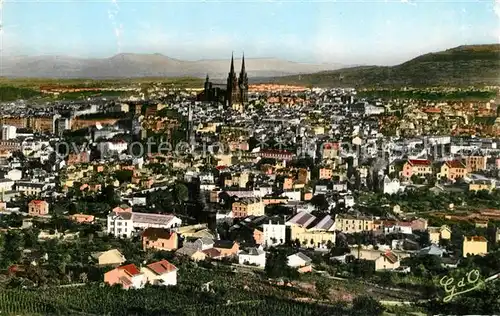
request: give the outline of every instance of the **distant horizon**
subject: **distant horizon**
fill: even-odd
[[[139,2],[127,0],[89,1],[8,1],[0,1],[1,51],[3,56],[33,56],[46,55],[73,56],[77,58],[104,58],[124,52],[139,54],[161,54],[175,59],[192,61],[227,59],[232,50],[239,56],[243,50],[248,57],[263,58],[267,56],[278,59],[310,64],[377,65],[396,65],[422,54],[475,43],[500,43],[500,0],[463,0],[459,2],[445,1],[410,0],[332,1],[325,0],[311,1],[264,1],[258,0],[237,2],[204,0],[194,1],[149,1]]]
[[[3,56],[3,58],[17,58],[28,57],[26,58],[61,57],[87,60],[96,59],[109,59],[117,56],[124,55],[153,56],[155,55],[174,60],[191,62],[214,61],[221,61],[230,60],[231,56],[230,54],[227,58],[215,58],[193,59],[184,59],[167,55],[163,53],[153,52],[150,53],[146,52],[142,53],[130,52],[123,52],[112,55],[99,57],[101,56],[90,57],[66,55],[41,54],[37,55],[26,55],[28,54],[21,55]],[[413,56],[399,63],[390,65],[374,64],[345,64],[337,62],[316,62],[318,63],[310,62],[304,62],[269,56],[260,57],[252,57],[245,54],[245,60],[276,60],[290,62],[299,64],[320,65],[338,65],[343,67],[372,66],[394,66],[406,62],[423,55],[440,52],[464,46],[482,46],[495,45],[500,46],[500,43],[478,43],[474,44],[463,44],[439,50],[424,52],[419,55]],[[239,55],[234,52],[234,58],[237,62],[242,59],[243,53]]]

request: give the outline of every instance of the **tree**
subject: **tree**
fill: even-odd
[[[317,292],[321,297],[326,298],[328,297],[331,285],[328,281],[328,280],[323,278],[318,280],[315,283],[315,288]]]
[[[271,278],[278,278],[284,276],[284,271],[283,267],[287,267],[288,259],[284,252],[273,249],[268,252],[266,260],[265,269],[266,275]]]
[[[384,309],[380,302],[369,296],[362,295],[357,297],[353,300],[352,315],[382,315]]]
[[[133,171],[129,170],[119,170],[115,172],[115,178],[121,183],[127,182],[131,182],[133,175]]]
[[[181,183],[177,183],[174,187],[174,194],[176,201],[180,204],[188,200],[189,196],[188,197],[189,192],[187,186]]]
[[[328,209],[329,205],[329,204],[324,194],[314,195],[313,197],[310,201],[310,203],[320,210],[325,211]]]
[[[279,250],[273,247],[268,253],[266,259],[265,271],[267,276],[271,278],[281,278],[294,279],[298,278],[298,271],[288,266],[288,260],[286,252]]]
[[[99,200],[108,204],[113,207],[117,205],[119,200],[114,187],[111,185],[107,185],[109,186],[105,186],[102,190],[101,196]]]
[[[326,245],[328,249],[332,249],[333,245],[332,241],[330,240],[328,240],[326,244]]]
[[[4,245],[2,253],[0,257],[1,262],[3,267],[7,267],[11,264],[16,263],[21,259],[22,255],[23,240],[19,233],[15,231],[8,231],[4,237]]]

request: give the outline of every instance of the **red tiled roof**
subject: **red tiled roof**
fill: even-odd
[[[177,270],[177,269],[174,265],[170,263],[166,260],[163,260],[147,265],[148,268],[154,272],[159,275]]]
[[[411,227],[412,225],[412,223],[410,222],[400,222],[399,221],[398,226],[405,227]]]
[[[480,242],[485,242],[487,241],[485,237],[481,236],[472,236],[468,237],[464,237],[468,240],[466,241],[473,241],[477,242],[482,241]]]
[[[126,285],[127,285],[127,286],[132,284],[131,280],[127,278],[122,276],[122,277],[119,278],[119,279],[121,283],[121,284]]]
[[[429,160],[425,159],[411,159],[407,161],[412,165],[421,165],[428,166],[432,163]]]
[[[450,160],[452,161],[447,161],[446,164],[449,168],[465,168],[465,167],[461,161],[455,160]]]
[[[170,239],[172,236],[173,232],[167,229],[161,228],[157,228],[149,227],[142,233],[142,237],[144,238],[155,239],[155,238]]]
[[[123,270],[129,274],[129,275],[133,276],[139,274],[140,274],[140,270],[134,265],[136,264],[129,264],[124,266],[118,267],[118,269]]]
[[[41,200],[33,200],[29,203],[38,204],[36,205],[43,203],[45,203],[45,201]]]
[[[325,143],[324,145],[324,149],[337,149],[339,148],[339,144],[337,143]]]
[[[424,112],[429,113],[440,113],[441,111],[440,109],[436,108],[428,108],[424,110]]]
[[[204,252],[207,256],[211,258],[215,258],[220,257],[221,253],[220,251],[214,248],[210,248],[210,249],[203,250],[203,254]]]
[[[398,261],[398,257],[393,253],[391,251],[387,251],[384,255],[391,263],[394,263]]]

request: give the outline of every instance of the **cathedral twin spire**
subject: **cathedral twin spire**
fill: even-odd
[[[245,66],[244,54],[242,60],[242,64],[240,73],[238,78],[236,75],[234,68],[234,54],[232,54],[231,60],[230,69],[227,80],[227,91],[226,89],[228,105],[232,106],[232,104],[236,103],[245,104],[248,100],[248,79]]]
[[[243,53],[242,60],[242,64],[240,73],[238,79],[236,75],[234,68],[234,54],[232,53],[230,68],[229,77],[228,79],[230,79],[233,85],[236,83],[236,78],[237,80],[237,84],[241,86],[242,85],[246,86],[247,84],[248,86],[248,79],[245,67],[245,62],[244,55]]]

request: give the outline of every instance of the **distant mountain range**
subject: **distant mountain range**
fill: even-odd
[[[461,46],[443,51],[434,53],[425,54],[399,65],[390,67],[374,66],[364,66],[347,68],[330,71],[325,71],[304,75],[283,76],[272,80],[267,79],[262,81],[269,82],[321,86],[377,87],[392,86],[458,86],[481,85],[500,85],[500,44],[493,44],[489,45],[473,45]]]
[[[86,78],[96,79],[119,78],[158,77],[181,77],[185,76],[203,78],[208,74],[212,79],[225,79],[229,71],[230,59],[224,60],[211,60],[187,61],[175,59],[159,54],[130,54],[124,53],[108,58],[99,58],[87,59],[62,56],[30,56],[4,57],[0,69],[0,76],[4,77],[23,78]],[[268,58],[256,59],[246,58],[246,68],[249,78],[266,78],[339,69],[346,66],[338,64],[311,64],[297,63],[278,59]],[[241,65],[241,59],[237,58],[235,62],[235,70],[239,72]]]

